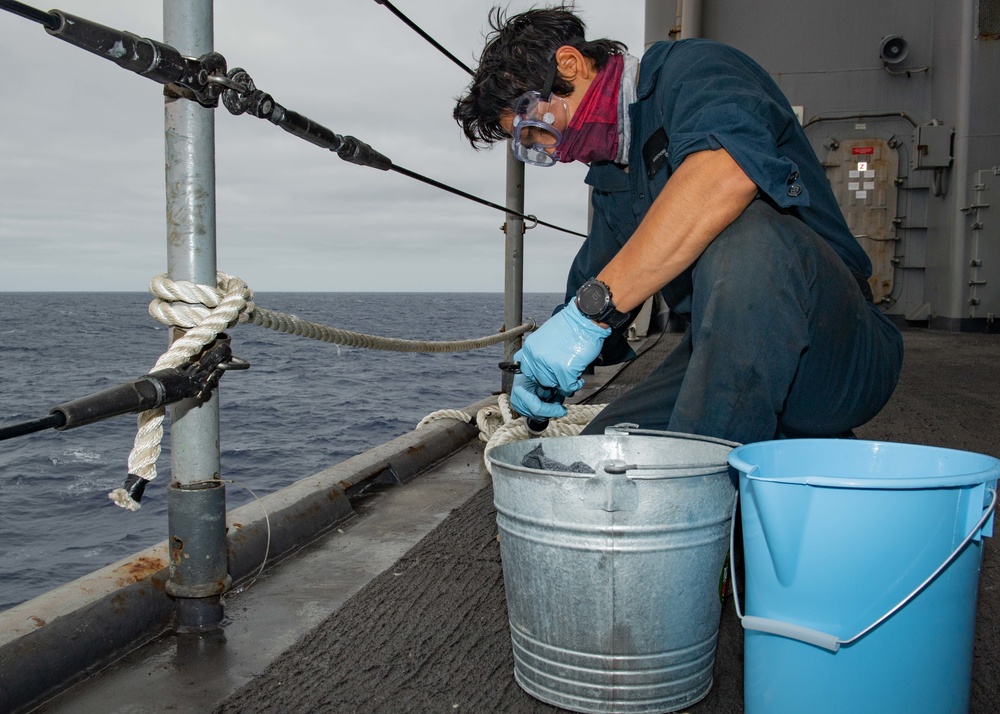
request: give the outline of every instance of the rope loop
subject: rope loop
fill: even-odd
[[[517,415],[511,408],[508,394],[500,394],[497,404],[484,407],[478,411],[474,418],[466,412],[458,410],[441,410],[432,413],[423,418],[417,426],[418,429],[441,419],[456,419],[469,423],[473,423],[480,429],[479,440],[486,443],[484,451],[484,461],[487,472],[492,476],[492,467],[487,455],[495,448],[503,444],[524,439],[572,436],[579,434],[607,404],[590,404],[566,405],[568,414],[564,417],[550,420],[543,434],[535,435],[528,431],[525,418]]]

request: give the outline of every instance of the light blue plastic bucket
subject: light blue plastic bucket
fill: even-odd
[[[744,692],[746,713],[827,712],[896,712],[938,714],[969,711],[977,591],[984,536],[991,536],[1000,462],[986,455],[918,445],[850,440],[803,439],[752,443],[732,450],[728,462],[740,471],[740,493],[746,577],[745,617],[736,605],[744,628]]]

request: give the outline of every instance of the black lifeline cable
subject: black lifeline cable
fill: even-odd
[[[469,74],[473,76],[474,72],[470,68],[458,59],[423,30],[402,13],[387,0],[375,0],[376,3],[384,6],[428,42]]]
[[[585,238],[585,234],[562,228],[538,219],[534,216],[526,216],[457,189],[451,187],[393,164],[390,169],[401,174],[454,194],[490,207],[501,210],[521,218],[533,221],[537,225],[541,225]],[[374,0],[378,4],[384,6],[428,42],[470,75],[474,75],[473,71],[394,6],[389,0]]]
[[[169,45],[112,28],[57,10],[44,12],[12,0],[0,0],[0,8],[44,25],[49,34],[118,64],[122,67],[167,86],[165,91],[171,95],[197,101],[207,107],[217,107],[219,98],[233,115],[245,113],[265,119],[298,137],[336,153],[342,160],[383,170],[392,170],[430,185],[514,216],[586,239],[585,234],[563,228],[488,201],[401,167],[394,166],[389,159],[354,137],[340,135],[296,112],[284,108],[268,94],[257,89],[247,73],[238,67],[226,73],[226,59],[214,51],[198,58],[186,57]]]
[[[391,165],[390,170],[420,181],[489,207],[506,212],[517,217],[560,231],[585,238],[587,235],[543,221],[532,215],[525,215],[454,188],[396,165]]]
[[[224,76],[214,76],[210,81],[225,87],[221,97],[223,105],[234,115],[247,114],[267,120],[292,134],[313,144],[336,153],[345,161],[386,171],[390,170],[483,205],[555,230],[585,238],[586,234],[581,233],[539,220],[536,216],[520,213],[394,164],[390,159],[355,137],[340,135],[302,115],[280,105],[267,93],[257,89],[251,77],[243,68],[234,68]]]
[[[0,8],[4,9],[12,13],[41,24],[48,28],[53,30],[58,28],[60,21],[57,17],[49,13],[26,5],[15,0],[0,0]]]

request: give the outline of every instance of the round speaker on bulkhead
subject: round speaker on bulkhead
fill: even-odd
[[[908,44],[902,36],[898,35],[888,35],[881,39],[879,52],[881,60],[888,64],[896,64],[904,60],[908,52]]]

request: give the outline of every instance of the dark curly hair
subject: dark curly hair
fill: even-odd
[[[541,90],[556,50],[563,45],[573,46],[593,62],[597,70],[605,66],[612,55],[624,53],[628,48],[621,42],[605,39],[589,41],[585,40],[585,24],[575,13],[571,3],[552,7],[532,9],[508,18],[503,8],[495,7],[489,13],[489,24],[492,30],[488,35],[476,72],[466,94],[458,98],[453,115],[474,148],[478,149],[509,138],[499,122],[502,113],[513,110],[517,99],[527,91]],[[573,85],[557,75],[553,87],[554,94],[566,96],[572,93]]]

